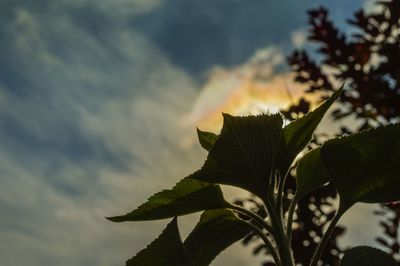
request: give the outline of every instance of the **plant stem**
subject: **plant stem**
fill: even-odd
[[[267,231],[273,235],[277,235],[274,232],[273,228],[261,217],[255,213],[238,205],[230,204],[230,207],[234,210],[251,218],[256,222],[262,227],[266,229]]]
[[[276,182],[275,175],[274,177],[272,170],[269,175],[268,181],[269,179],[269,184],[267,190],[268,191],[267,194],[268,199],[272,201],[270,202],[275,202],[275,192]]]
[[[274,246],[271,241],[263,231],[259,228],[250,222],[246,221],[245,221],[263,241],[270,252],[277,266],[281,266],[281,264],[279,256]]]
[[[298,202],[297,194],[295,194],[290,204],[288,212],[288,218],[287,222],[286,233],[288,240],[289,243],[291,243],[292,231],[293,223],[293,219],[295,211],[296,206]]]
[[[284,230],[283,207],[282,209],[283,204],[284,186],[286,178],[288,173],[284,174],[286,175],[280,176],[278,182],[278,186],[277,197],[275,203],[275,207],[272,203],[272,201],[267,198],[264,202],[271,220],[272,227],[278,229],[278,234],[276,242],[281,258],[282,265],[287,266],[294,266],[294,260],[291,249],[290,243],[287,238]]]
[[[268,213],[271,219],[272,227],[277,229],[277,237],[276,241],[279,252],[281,258],[281,262],[283,266],[294,266],[294,261],[291,250],[290,245],[286,237],[283,227],[283,223],[281,218],[280,218],[271,202],[267,200],[268,201],[265,201],[266,208],[267,206]]]
[[[277,206],[276,208],[279,215],[283,215],[282,203],[284,194],[284,188],[285,182],[287,175],[286,173],[284,176],[280,176],[278,185],[277,200]]]
[[[282,237],[281,231],[280,229],[277,233],[276,229],[279,229],[279,226],[275,226],[275,230],[273,225],[272,228],[264,219],[255,213],[238,205],[230,204],[230,207],[234,210],[247,216],[252,219],[262,227],[266,229],[273,237],[273,238],[277,244],[278,243]],[[250,225],[251,225],[258,235],[262,238],[268,249],[270,249],[271,253],[274,258],[274,259],[278,266],[283,265],[281,266],[286,266],[286,264],[281,264],[281,260],[280,260],[275,248],[270,241],[265,233],[256,226],[255,226],[249,222],[246,222]],[[270,212],[268,212],[271,218],[273,216],[271,216]],[[280,254],[281,256],[285,256],[284,254]],[[278,247],[280,246],[282,245],[278,245]],[[268,206],[267,209],[268,211]]]
[[[310,266],[317,266],[318,264],[318,262],[321,257],[326,245],[329,240],[334,229],[337,223],[343,214],[344,212],[339,209],[338,211],[330,223],[319,244],[313,256]]]

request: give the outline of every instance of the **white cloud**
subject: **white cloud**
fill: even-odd
[[[0,265],[119,265],[159,232],[165,221],[139,225],[136,230],[131,225],[116,225],[105,220],[104,216],[134,207],[162,186],[170,186],[193,167],[188,152],[175,147],[181,133],[178,127],[174,127],[174,121],[178,120],[194,93],[190,78],[169,64],[155,48],[143,38],[134,32],[116,29],[106,41],[116,44],[108,48],[91,35],[78,28],[65,14],[51,19],[55,25],[44,28],[43,23],[48,17],[41,18],[27,10],[20,9],[16,12],[14,22],[9,25],[19,62],[23,64],[21,69],[32,87],[28,90],[29,100],[14,95],[6,84],[2,88],[2,113],[23,128],[32,139],[39,142],[39,147],[27,147],[17,142],[2,143],[11,153],[4,151],[0,154],[1,208],[5,214],[0,219],[0,229],[3,239],[0,249]],[[66,156],[58,147],[68,146],[70,126],[78,130],[77,138],[86,138],[91,146],[102,145],[121,157],[127,154],[126,163],[132,164],[132,172],[118,170],[110,163],[87,159],[80,163]],[[64,42],[61,51],[49,48],[53,42]],[[21,157],[25,150],[28,154],[30,163],[26,165]],[[116,49],[124,56],[123,60],[114,59]],[[51,33],[55,39],[47,39],[48,31],[59,30]],[[114,91],[122,96],[108,97]],[[63,53],[71,54],[67,58],[62,58]],[[105,65],[94,65],[102,61]],[[93,87],[91,92],[87,86]]]
[[[307,37],[305,29],[300,29],[291,33],[291,39],[293,46],[297,49],[303,48],[307,40]]]
[[[290,104],[291,98],[296,99],[302,94],[302,85],[294,83],[292,75],[288,72],[283,71],[285,62],[285,57],[283,51],[274,45],[255,51],[253,55],[241,65],[230,68],[215,67],[210,73],[208,80],[201,89],[199,96],[196,99],[190,112],[184,119],[184,124],[191,126],[196,125],[200,126],[204,130],[208,130],[215,131],[221,127],[222,119],[221,112],[225,112],[237,115],[243,115],[254,114],[262,112],[276,112]]]
[[[162,5],[166,0],[120,0],[116,1],[112,0],[60,0],[58,1],[67,5],[67,6],[71,6],[76,8],[80,8],[90,6],[91,8],[98,9],[108,14],[113,16],[118,15],[136,15],[145,13],[150,11]]]
[[[347,227],[346,233],[344,237],[339,243],[344,247],[357,246],[361,245],[376,246],[375,237],[381,234],[380,229],[378,229],[379,217],[375,215],[373,215],[373,211],[378,208],[377,204],[374,205],[370,204],[357,204],[348,211],[341,219],[339,223]]]
[[[377,5],[377,2],[379,1],[373,0],[364,0],[363,6],[364,10],[367,10],[365,11],[369,13],[372,12],[376,12],[382,10],[382,6],[381,5]]]
[[[1,113],[9,122],[7,130],[15,131],[10,133],[2,132],[0,159],[0,209],[3,214],[0,218],[0,233],[4,239],[0,245],[0,264],[12,266],[27,265],[97,265],[101,266],[120,265],[159,234],[167,221],[144,223],[114,224],[105,220],[105,216],[123,213],[132,209],[158,190],[172,186],[175,182],[201,165],[204,156],[199,147],[182,146],[182,139],[196,134],[194,128],[182,128],[179,121],[190,108],[197,92],[191,78],[183,71],[174,67],[156,47],[137,32],[117,25],[106,31],[101,39],[78,26],[68,13],[40,14],[19,7],[14,14],[13,21],[7,24],[10,40],[10,52],[15,59],[9,69],[18,69],[15,79],[24,78],[27,88],[23,88],[24,97],[13,92],[13,84],[4,82],[0,89]],[[246,261],[254,261],[249,250],[235,248],[217,261],[213,265],[242,265]],[[113,154],[125,167],[119,168],[105,157],[109,153]],[[87,149],[91,150],[88,155],[83,155]],[[186,223],[195,222],[189,218]],[[191,225],[184,224],[185,229]]]

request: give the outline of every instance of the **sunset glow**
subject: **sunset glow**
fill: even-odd
[[[214,131],[218,131],[222,123],[222,113],[228,113],[236,115],[243,115],[263,113],[276,113],[281,109],[286,107],[299,98],[302,94],[302,88],[299,84],[295,84],[291,75],[286,73],[278,74],[268,73],[264,76],[260,77],[260,71],[250,66],[246,65],[232,70],[218,69],[213,72],[209,80],[203,87],[193,107],[191,112],[184,120],[187,125],[195,125],[204,130]]]

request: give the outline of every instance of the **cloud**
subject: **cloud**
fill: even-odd
[[[253,54],[254,50],[273,44],[281,46],[285,50],[291,46],[286,36],[305,23],[305,9],[311,6],[308,1],[282,1],[278,4],[268,1],[261,1],[225,0],[216,2],[211,0],[188,2],[177,0],[171,0],[147,13],[136,17],[132,21],[133,26],[156,44],[171,60],[175,64],[186,69],[197,77],[201,77],[210,65],[219,65],[223,67],[232,67],[243,62]]]
[[[1,204],[0,233],[4,240],[0,245],[0,265],[119,265],[158,233],[166,221],[156,222],[133,229],[132,225],[115,225],[105,220],[105,216],[125,211],[136,206],[161,187],[170,186],[194,168],[194,158],[190,156],[191,151],[179,148],[178,141],[183,132],[173,124],[188,107],[195,91],[190,77],[170,64],[147,39],[127,28],[109,25],[100,36],[79,27],[68,12],[45,14],[20,7],[10,11],[12,19],[2,24],[1,31],[8,33],[8,40],[1,43],[9,49],[0,51],[8,63],[2,62],[1,91],[1,146],[0,160]]]
[[[195,83],[185,71],[174,66],[165,55],[144,36],[119,20],[110,21],[102,8],[108,5],[119,8],[110,2],[102,1],[98,10],[85,11],[85,5],[92,5],[91,1],[67,4],[65,0],[47,5],[44,11],[34,6],[12,4],[6,11],[8,21],[2,21],[0,31],[7,39],[2,39],[0,54],[4,59],[0,65],[0,124],[1,128],[0,155],[0,209],[3,214],[0,218],[0,230],[3,240],[0,244],[0,264],[13,266],[26,265],[39,266],[54,265],[119,265],[158,235],[167,221],[131,224],[116,224],[106,221],[103,217],[128,211],[141,203],[154,192],[170,186],[201,165],[204,155],[198,146],[183,146],[182,139],[195,136],[195,129],[182,127],[180,121],[193,102],[197,93]],[[237,247],[217,261],[223,265],[227,260],[236,265],[252,260],[251,253],[245,250],[238,252]],[[196,216],[182,221],[184,229],[194,225]],[[94,26],[91,21],[95,17],[98,25]]]
[[[291,33],[291,40],[294,47],[294,48],[299,49],[303,48],[307,40],[307,35],[305,31],[305,29],[298,29],[300,30],[296,30]]]
[[[245,115],[271,112],[275,113],[284,108],[291,103],[292,99],[297,99],[302,94],[303,86],[293,82],[293,78],[286,68],[285,63],[284,54],[282,50],[274,46],[268,47],[256,50],[252,56],[242,64],[232,68],[215,67],[209,74],[209,78],[202,88],[190,112],[184,119],[184,124],[189,127],[196,125],[205,130],[218,131],[222,123],[222,112],[230,113],[236,115]]]
[[[166,0],[121,0],[117,1],[107,0],[59,0],[69,6],[76,8],[89,7],[98,9],[105,13],[112,16],[121,15],[134,15],[143,14],[161,6]]]
[[[211,0],[195,1],[170,0],[157,7],[132,19],[132,25],[160,48],[171,60],[174,64],[186,69],[197,79],[202,81],[210,65],[218,65],[226,68],[230,68],[242,63],[248,59],[257,48],[273,45],[278,45],[285,53],[293,49],[289,34],[307,25],[307,18],[306,11],[311,8],[315,8],[321,5],[328,7],[332,14],[334,20],[345,21],[356,7],[363,3],[357,0],[339,1],[331,1],[317,0],[313,1],[301,0],[296,1],[282,0],[278,3],[274,1],[252,0],[225,0],[215,1]]]

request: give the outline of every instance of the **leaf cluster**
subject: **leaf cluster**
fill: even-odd
[[[324,99],[334,88],[334,84],[345,81],[347,85],[343,95],[339,98],[341,104],[333,111],[333,116],[337,121],[347,117],[354,117],[362,123],[354,130],[359,131],[398,120],[400,116],[400,77],[399,73],[400,37],[399,33],[400,25],[400,2],[395,0],[378,1],[372,11],[358,10],[351,19],[347,20],[351,34],[347,34],[340,30],[330,18],[328,10],[322,7],[308,11],[309,23],[308,40],[318,46],[317,52],[319,60],[312,60],[309,53],[303,50],[294,51],[292,55],[288,57],[288,62],[291,66],[297,82],[305,84],[308,88],[307,93],[317,95]],[[383,205],[375,213],[382,218],[380,225],[383,230],[383,235],[377,238],[377,243],[400,261],[399,245],[400,241],[398,237],[400,221],[398,214],[400,210],[400,204],[391,204],[390,207]],[[289,119],[293,119],[309,111],[310,104],[304,97],[298,103],[281,112]],[[350,134],[355,131],[342,125],[342,133]],[[331,253],[339,255],[337,245],[333,245]],[[315,222],[311,220],[305,224],[309,227],[315,226]],[[304,253],[304,247],[298,251]],[[330,261],[327,265],[335,265]],[[308,212],[306,204],[304,210]],[[297,211],[303,210],[300,206]],[[336,239],[331,239],[332,244]]]
[[[367,12],[361,9],[354,13],[354,17],[347,21],[354,30],[350,36],[339,30],[329,17],[328,11],[323,7],[309,10],[309,31],[308,40],[315,43],[320,47],[317,51],[321,59],[317,61],[312,59],[307,51],[297,50],[287,59],[295,74],[295,81],[308,85],[308,93],[319,93],[324,100],[327,94],[333,91],[337,80],[346,81],[347,87],[339,100],[344,104],[339,108],[335,109],[333,113],[336,120],[355,114],[357,118],[364,120],[364,125],[359,129],[366,129],[372,124],[388,122],[400,116],[400,63],[398,59],[400,55],[400,2],[396,0],[377,2],[376,12]],[[303,98],[303,102],[299,102],[299,106],[306,106],[308,102]]]
[[[307,193],[327,184],[333,185],[340,196],[340,204],[336,214],[320,241],[310,261],[310,266],[316,266],[337,222],[344,213],[358,202],[375,203],[390,202],[400,200],[400,172],[394,168],[400,155],[400,123],[328,141],[321,146],[309,152],[300,160],[296,169],[296,190],[292,198],[287,198],[284,190],[290,170],[296,158],[309,143],[316,128],[329,108],[340,95],[341,88],[315,110],[285,126],[282,116],[278,114],[265,114],[256,116],[236,117],[224,113],[224,123],[220,134],[216,135],[198,130],[200,144],[209,152],[202,168],[186,177],[171,189],[162,191],[154,195],[138,208],[127,214],[108,218],[113,222],[140,221],[173,218],[158,238],[128,261],[126,265],[154,266],[181,265],[196,266],[209,265],[216,256],[227,247],[252,233],[258,235],[263,241],[277,266],[294,266],[295,262],[291,248],[294,211],[298,203]],[[247,190],[255,195],[264,209],[266,216],[261,216],[251,209],[231,203],[225,200],[219,185],[228,185]],[[183,242],[180,236],[177,221],[177,216],[203,211],[199,222]],[[343,257],[342,265],[360,265],[359,254],[352,250]],[[382,252],[378,254],[393,263],[392,257]],[[360,254],[369,254],[374,251],[363,247]]]

